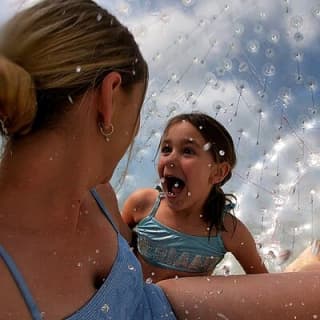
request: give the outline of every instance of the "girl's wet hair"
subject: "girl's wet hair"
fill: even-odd
[[[0,118],[1,122],[0,131],[12,139],[20,137],[26,134],[55,124],[59,119],[72,105],[75,100],[83,95],[87,90],[99,87],[103,79],[109,72],[116,71],[120,73],[122,87],[128,90],[136,83],[141,82],[147,84],[148,72],[147,65],[130,31],[117,20],[114,16],[91,0],[44,0],[19,12],[2,28],[0,36]]]
[[[213,118],[206,114],[202,113],[182,113],[170,119],[167,124],[164,131],[163,136],[164,137],[172,126],[182,121],[186,121],[195,127],[206,141],[205,148],[208,152],[210,152],[215,162],[218,163],[227,162],[230,166],[230,171],[221,182],[212,186],[212,188],[204,205],[202,214],[204,219],[209,225],[209,237],[214,226],[217,232],[222,231],[226,231],[224,224],[224,216],[226,212],[232,210],[234,206],[235,196],[231,194],[225,194],[221,187],[232,177],[232,170],[236,164],[236,156],[234,144],[231,136],[223,125]]]

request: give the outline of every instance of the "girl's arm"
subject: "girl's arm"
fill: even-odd
[[[259,254],[253,237],[247,228],[240,220],[236,220],[235,230],[233,226],[234,224],[233,219],[237,219],[230,214],[227,214],[225,218],[225,225],[228,232],[223,232],[222,236],[226,250],[232,253],[241,265],[245,272],[248,274],[267,273],[268,271],[261,258]]]

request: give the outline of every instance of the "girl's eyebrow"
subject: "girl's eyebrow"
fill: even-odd
[[[191,137],[189,138],[184,138],[183,141],[184,144],[190,144],[195,146],[199,148],[201,148],[200,144],[197,142],[197,140]]]
[[[194,145],[195,147],[202,148],[202,147],[197,141],[197,140],[191,137],[187,138],[187,137],[182,140],[182,144],[185,145],[185,144]],[[161,143],[161,145],[170,144],[171,142],[171,140],[169,139],[164,139]]]

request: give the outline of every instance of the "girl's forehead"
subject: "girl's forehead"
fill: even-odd
[[[171,131],[179,132],[183,133],[184,132],[188,133],[191,132],[197,132],[198,134],[198,130],[194,127],[194,125],[189,122],[185,120],[183,120],[178,122],[177,122],[173,124],[168,128],[167,133],[167,134]]]
[[[190,123],[186,121],[183,121],[175,123],[169,127],[163,137],[163,140],[169,139],[171,140],[172,139],[176,140],[177,139],[181,140],[182,139],[188,141],[196,140],[203,143],[204,139],[199,130]]]

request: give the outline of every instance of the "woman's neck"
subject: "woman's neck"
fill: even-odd
[[[37,225],[50,224],[64,221],[72,225],[77,223],[81,203],[82,199],[90,188],[107,180],[108,174],[107,164],[104,172],[99,156],[94,151],[90,152],[89,142],[79,136],[64,136],[56,132],[45,132],[29,136],[8,145],[0,166],[0,195],[1,211],[4,216],[6,211],[9,219],[18,219],[17,223],[24,224],[31,220]]]

